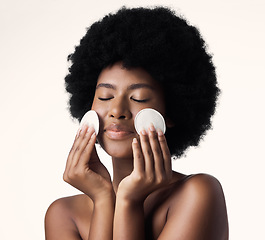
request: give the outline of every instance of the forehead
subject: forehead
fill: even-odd
[[[107,83],[112,84],[118,87],[126,86],[128,87],[129,85],[139,83],[148,85],[153,88],[156,89],[160,89],[158,82],[154,80],[150,74],[148,72],[141,68],[136,68],[128,69],[124,68],[122,64],[121,63],[117,63],[112,66],[103,69],[99,76],[98,81],[98,85],[102,83]]]

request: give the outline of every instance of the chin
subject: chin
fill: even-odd
[[[115,159],[115,158],[118,159],[132,159],[133,157],[132,150],[129,154],[129,152],[124,152],[118,151],[116,152],[110,152],[108,153],[111,157]]]
[[[132,142],[133,141],[128,139],[127,141],[100,141],[99,139],[99,142],[104,151],[113,158],[133,158],[132,148],[131,144]]]

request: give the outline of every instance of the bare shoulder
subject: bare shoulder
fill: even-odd
[[[224,240],[228,239],[228,226],[227,213],[225,199],[222,187],[219,181],[213,176],[206,174],[197,174],[185,177],[185,178],[177,183],[175,188],[171,197],[168,215],[168,219],[162,234],[166,234],[165,239],[172,239],[169,237],[174,234],[175,238],[180,239],[184,236],[188,239],[194,239],[198,240],[201,239],[208,240],[206,239]],[[176,227],[180,227],[181,231],[177,232],[180,236],[176,237]]]
[[[215,198],[220,199],[220,197],[223,197],[223,190],[221,185],[218,179],[215,178],[215,177],[208,174],[194,174],[196,175],[191,175],[184,178],[181,185],[183,193],[184,194],[188,196],[186,197],[192,197],[192,196],[197,198],[198,201],[200,199],[205,200],[210,200],[211,198]]]
[[[80,237],[83,233],[83,224],[89,224],[89,222],[92,210],[92,203],[90,199],[85,195],[81,194],[82,195],[77,195],[69,197],[66,197],[58,199],[51,204],[48,209],[45,216],[45,231],[46,239],[80,239]]]

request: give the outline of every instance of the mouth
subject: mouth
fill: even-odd
[[[106,134],[108,138],[115,140],[123,140],[123,139],[131,137],[131,135],[135,134],[135,132],[133,131],[128,127],[127,126],[113,123],[104,129],[104,133]]]

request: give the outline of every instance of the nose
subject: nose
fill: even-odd
[[[122,119],[126,119],[126,120],[131,118],[132,116],[131,112],[130,111],[128,102],[125,99],[121,98],[116,98],[111,101],[111,105],[109,111],[109,117],[121,120]]]

